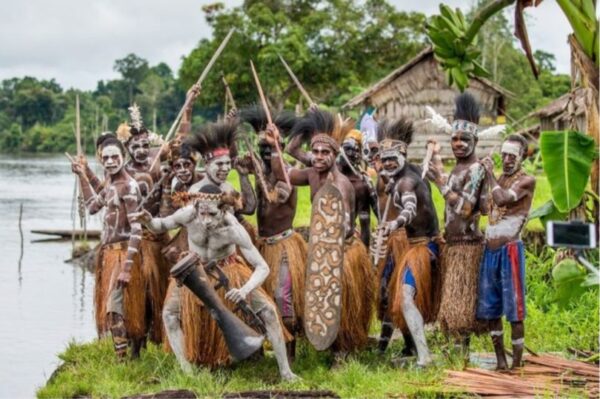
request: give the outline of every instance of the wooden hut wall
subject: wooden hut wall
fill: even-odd
[[[434,138],[441,144],[442,150],[441,154],[444,159],[453,158],[450,146],[450,137],[445,134],[440,134],[429,124],[423,121],[428,117],[424,106],[429,105],[442,115],[451,120],[454,112],[454,102],[458,92],[447,85],[444,74],[439,69],[433,57],[428,56],[371,96],[369,101],[378,108],[376,116],[380,120],[386,118],[393,118],[402,116],[412,119],[415,124],[415,133],[412,144],[409,149],[409,157],[414,160],[420,160],[424,157],[426,144],[429,138]],[[476,80],[471,80],[469,90],[480,103],[482,119],[490,124],[494,124],[498,115],[499,93]],[[480,140],[477,152],[480,156],[487,155],[492,148],[500,143],[500,138]]]

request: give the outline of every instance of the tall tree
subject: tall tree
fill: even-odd
[[[144,59],[132,53],[123,58],[116,60],[113,69],[120,73],[128,86],[129,100],[130,105],[133,101],[133,98],[138,89],[139,84],[142,82],[148,73],[149,69],[148,62]]]

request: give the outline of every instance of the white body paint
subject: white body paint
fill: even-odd
[[[522,227],[525,222],[525,217],[518,215],[514,215],[512,216],[506,216],[501,219],[497,224],[493,225],[488,225],[486,229],[486,238],[491,240],[499,238],[507,237],[512,238],[518,238]]]

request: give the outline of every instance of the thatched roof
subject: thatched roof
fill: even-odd
[[[405,64],[393,71],[385,77],[373,85],[368,89],[364,91],[347,102],[342,108],[353,108],[365,102],[371,96],[387,86],[392,82],[430,56],[433,56],[433,50],[431,46],[429,46],[424,49],[412,59]],[[503,96],[508,97],[514,97],[514,94],[498,85],[486,79],[478,77],[473,77],[472,80],[477,80],[483,85]]]
[[[526,118],[552,118],[559,117],[566,116],[567,106],[572,93],[566,93],[547,105],[529,114]],[[585,90],[581,88],[577,88],[574,93],[575,115],[579,115],[585,112]]]

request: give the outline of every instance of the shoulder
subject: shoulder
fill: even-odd
[[[468,169],[472,174],[478,174],[486,172],[483,166],[480,162],[475,162],[471,164]]]
[[[530,188],[534,188],[536,184],[536,180],[534,176],[527,174],[523,174],[519,179],[518,183],[520,187],[526,189]]]

